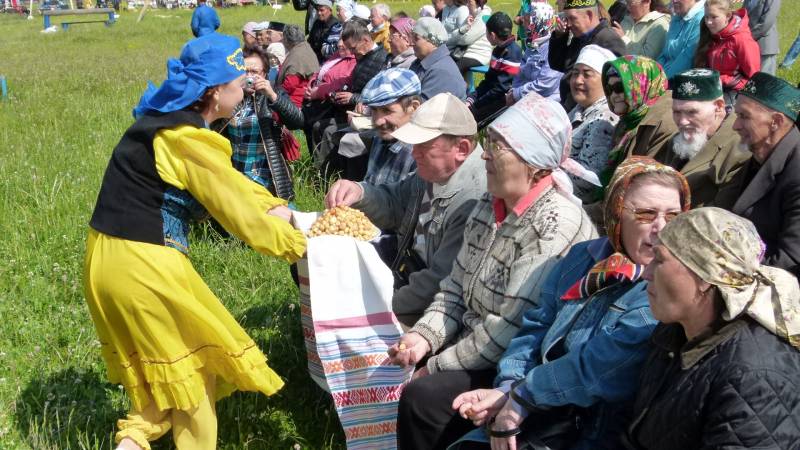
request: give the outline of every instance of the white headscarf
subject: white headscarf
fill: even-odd
[[[562,106],[554,101],[545,98],[536,93],[530,93],[509,108],[489,125],[490,129],[502,136],[514,152],[528,164],[536,168],[552,170],[553,179],[556,189],[579,205],[581,200],[574,196],[570,179],[564,170],[597,186],[602,186],[596,174],[584,168],[568,157],[571,147],[572,130],[570,121]]]

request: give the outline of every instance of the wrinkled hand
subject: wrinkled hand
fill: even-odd
[[[506,395],[496,389],[477,389],[463,393],[456,397],[452,404],[452,408],[458,411],[460,416],[473,422],[475,426],[480,426],[496,414],[504,405],[506,401]]]
[[[491,428],[496,431],[506,431],[519,427],[523,420],[523,417],[513,409],[513,401],[509,398],[501,410],[497,414]],[[505,438],[500,438],[490,437],[491,450],[516,450],[516,436],[512,436]]]
[[[270,101],[273,102],[277,99],[277,95],[272,87],[270,82],[266,79],[260,76],[254,76],[254,88],[256,92],[259,92],[267,96]]]
[[[303,98],[306,100],[310,100],[314,98],[319,88],[315,87],[314,87],[309,86],[311,85],[307,86],[304,92]]]
[[[430,344],[421,335],[415,332],[405,333],[400,339],[399,342],[390,347],[387,352],[391,360],[392,364],[398,365],[404,367],[411,365],[416,365],[424,356],[430,352]]]
[[[354,111],[358,113],[363,115],[366,114],[367,110],[367,108],[363,103],[359,102],[360,103],[357,103],[354,109]]]
[[[624,31],[620,23],[615,21],[611,23],[611,29],[621,38],[623,37],[625,32]]]
[[[267,214],[276,217],[280,218],[288,222],[291,220],[292,214],[291,210],[286,206],[276,206],[268,211]]]
[[[351,92],[337,92],[334,98],[334,102],[337,104],[349,104],[350,101],[353,95]]]
[[[563,20],[559,17],[556,17],[556,22],[555,26],[554,31],[561,33],[566,33],[569,29],[568,24]]]
[[[348,180],[341,179],[335,182],[331,187],[325,197],[325,205],[327,209],[333,208],[337,206],[349,206],[361,200],[363,197],[364,192],[362,187],[358,183]]]

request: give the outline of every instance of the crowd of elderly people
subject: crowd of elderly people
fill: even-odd
[[[387,351],[392,364],[416,369],[403,389],[397,412],[397,447],[403,449],[573,449],[800,448],[800,286],[800,89],[774,75],[777,0],[747,0],[739,11],[710,0],[628,0],[625,18],[616,22],[597,0],[560,0],[556,10],[546,2],[524,0],[515,18],[473,1],[434,1],[431,15],[415,20],[380,3],[370,9],[351,1],[312,0],[307,9],[306,35],[296,25],[248,23],[243,29],[244,96],[228,115],[214,113],[233,148],[232,166],[278,198],[294,199],[290,162],[299,155],[291,129],[304,129],[308,151],[324,178],[326,208],[345,205],[361,210],[381,231],[378,251],[395,276],[391,309],[405,332]],[[723,28],[747,32],[760,49],[759,58],[730,56],[726,67],[739,82],[734,96],[718,66],[694,64]],[[496,92],[491,115],[475,114],[476,94],[469,92],[463,73],[474,65],[489,65],[479,93]]]

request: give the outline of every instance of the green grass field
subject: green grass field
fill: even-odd
[[[67,33],[41,34],[41,16],[29,21],[17,15],[0,14],[0,74],[8,79],[9,97],[0,101],[0,318],[0,449],[111,449],[115,422],[126,411],[127,401],[121,387],[107,383],[94,331],[82,294],[82,262],[87,224],[110,152],[132,120],[130,112],[148,80],[162,81],[166,57],[175,56],[190,35],[188,23],[192,11],[150,10],[138,25],[135,12],[123,12],[118,23],[109,29],[99,24],[74,25]],[[195,230],[191,258],[197,270],[269,356],[271,365],[288,383],[280,393],[270,398],[250,393],[239,393],[219,403],[220,449],[343,448],[343,437],[331,402],[307,376],[296,294],[285,264],[257,254],[239,243],[223,240],[211,229],[200,227]],[[301,23],[303,17],[288,5],[274,15],[272,9],[254,6],[221,10],[222,32],[237,35],[242,24],[249,20],[276,20]],[[322,193],[312,190],[307,159],[297,167],[298,205],[302,210],[320,209]],[[780,22],[784,50],[796,36],[800,10],[796,0],[785,0]],[[403,10],[415,16],[422,2],[390,2],[393,11]],[[495,10],[516,11],[517,2],[491,3]],[[783,71],[779,75],[796,82],[800,79],[800,62],[791,73]],[[153,448],[172,448],[169,436],[157,442]]]

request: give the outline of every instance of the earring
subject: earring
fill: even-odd
[[[220,103],[216,102],[214,107],[214,111],[217,112],[219,112],[219,104]]]

